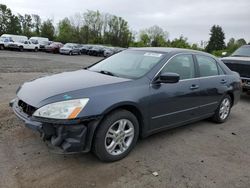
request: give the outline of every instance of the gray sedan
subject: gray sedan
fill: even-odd
[[[103,60],[83,70],[58,74],[41,78],[24,83],[17,91],[17,97],[9,103],[18,117],[24,121],[27,127],[40,132],[44,140],[54,149],[63,153],[84,152],[93,151],[101,161],[112,161],[119,160],[128,155],[135,145],[139,137],[143,138],[158,132],[204,119],[210,118],[217,123],[223,123],[228,119],[231,109],[239,101],[241,90],[241,82],[239,74],[231,70],[215,57],[203,52],[189,50],[169,48],[140,48],[126,50]]]
[[[59,50],[60,54],[74,55],[75,54],[79,55],[81,54],[81,50],[79,46],[78,48],[78,45],[73,43],[66,43],[61,49],[60,47],[60,52]]]

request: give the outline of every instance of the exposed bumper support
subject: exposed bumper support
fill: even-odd
[[[26,127],[36,131],[40,132],[43,140],[47,142],[50,149],[57,153],[65,154],[82,152],[86,152],[90,151],[95,130],[101,119],[101,117],[90,118],[83,120],[76,124],[74,120],[70,125],[68,121],[67,124],[62,124],[42,122],[34,121],[31,117],[26,115],[18,106],[16,100],[11,100],[10,105],[17,116],[19,118],[25,123]]]
[[[242,84],[242,88],[248,90],[250,90],[250,78],[242,77],[241,76]]]

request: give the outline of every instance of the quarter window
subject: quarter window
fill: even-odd
[[[196,56],[200,72],[200,77],[202,77],[213,76],[218,75],[218,70],[217,63],[213,58],[205,56],[197,55]]]
[[[187,54],[183,55],[179,55],[171,59],[166,65],[161,72],[163,73],[166,72],[170,72],[179,74],[181,80],[193,78],[195,77],[195,70],[194,65],[193,58],[191,54]]]
[[[225,74],[222,68],[218,65],[219,74],[222,75],[224,75]]]

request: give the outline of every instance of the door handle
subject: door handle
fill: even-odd
[[[223,79],[222,79],[220,83],[223,84],[227,83],[227,80]]]
[[[193,85],[189,88],[192,90],[198,89],[199,87],[199,85]]]

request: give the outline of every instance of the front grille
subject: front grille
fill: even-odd
[[[36,111],[36,108],[30,105],[29,105],[23,101],[21,100],[19,100],[18,103],[19,108],[26,114],[30,116]]]
[[[228,67],[231,70],[239,73],[241,77],[245,77],[250,78],[250,63],[248,64],[242,64],[239,62],[232,63],[226,62],[225,63]]]

